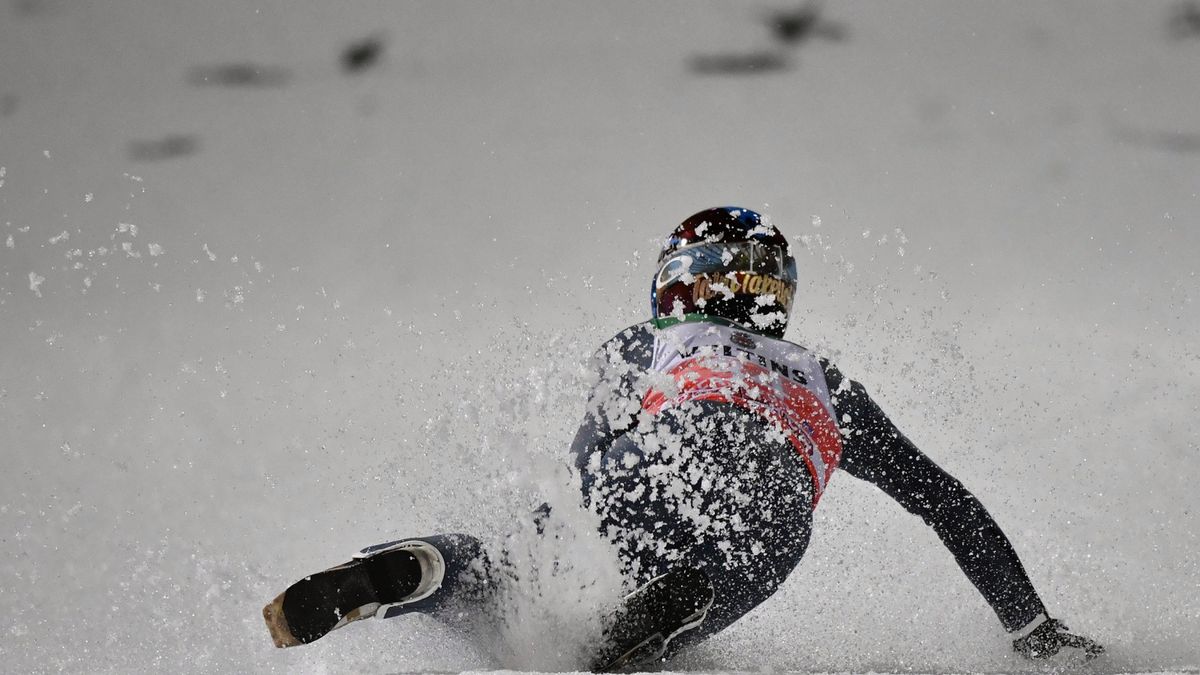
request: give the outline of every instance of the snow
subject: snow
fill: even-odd
[[[0,259],[0,658],[10,672],[361,672],[573,669],[588,605],[604,595],[611,571],[580,513],[561,525],[574,543],[552,551],[523,533],[525,512],[545,498],[571,511],[562,457],[583,404],[587,358],[602,340],[644,316],[658,242],[686,215],[728,202],[764,210],[794,243],[803,280],[788,337],[817,349],[865,384],[912,439],[978,494],[1014,542],[1052,612],[1112,651],[1086,672],[1195,672],[1200,660],[1199,311],[1200,208],[1194,70],[1200,39],[1175,36],[1167,24],[1177,2],[905,3],[824,2],[823,13],[848,31],[845,41],[811,40],[780,54],[783,69],[741,75],[691,72],[690,62],[766,53],[765,3],[330,3],[116,0],[100,5],[33,0],[0,9],[0,96],[11,101],[0,120],[0,212],[7,231]],[[671,670],[815,672],[1045,672],[1012,656],[998,623],[930,531],[868,486],[836,474],[818,510],[807,558],[777,595],[725,633],[670,664]],[[471,531],[495,542],[514,529],[529,560],[558,555],[605,582],[582,594],[563,576],[513,585],[513,621],[481,646],[424,617],[362,622],[303,649],[274,650],[261,624],[260,607],[290,582],[375,542],[442,531]],[[290,75],[282,87],[189,86],[195,66],[258,62]],[[203,137],[193,154],[146,162],[127,155],[131,143],[180,134]],[[342,46],[386,34],[381,63],[349,77],[337,69]],[[62,259],[65,235],[88,255]]]
[[[29,272],[29,289],[39,298],[43,297],[40,289],[41,285],[45,282],[46,278],[34,272]]]

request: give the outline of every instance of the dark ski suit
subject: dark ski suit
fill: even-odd
[[[1045,613],[1044,607],[1011,544],[977,498],[906,439],[858,382],[845,378],[834,365],[793,344],[714,324],[712,329],[687,328],[686,344],[671,344],[681,323],[663,330],[648,322],[625,329],[596,353],[600,375],[583,422],[571,448],[581,478],[584,502],[602,516],[605,533],[617,544],[632,580],[641,583],[675,565],[700,566],[712,579],[717,597],[705,623],[675,647],[694,643],[722,629],[768,598],[801,560],[809,540],[813,509],[834,467],[873,484],[930,525],[1008,630],[1016,631]],[[827,422],[833,419],[840,442],[820,438],[820,419],[807,417],[810,409]],[[790,406],[799,412],[783,420],[774,408]],[[761,394],[769,388],[783,393],[785,385],[793,398]]]

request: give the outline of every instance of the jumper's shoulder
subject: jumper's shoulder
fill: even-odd
[[[648,320],[624,328],[604,343],[604,347],[613,345],[625,348],[643,345],[643,344],[652,346],[654,339],[654,325],[652,321]]]
[[[864,385],[848,377],[831,361],[824,357],[818,357],[830,394],[832,402],[840,424],[845,425],[848,420],[853,420],[857,423],[864,423],[870,420],[876,422],[881,414]]]
[[[826,357],[816,357],[819,363],[825,376],[827,384],[831,392],[836,392],[851,384],[853,382],[845,377],[838,367]]]
[[[594,354],[595,359],[600,363],[627,362],[647,367],[652,359],[655,341],[653,323],[649,320],[628,327],[622,330],[601,345]]]
[[[848,377],[829,359],[823,356],[816,356],[821,367],[830,390],[835,395],[839,393],[845,394],[866,395],[866,390],[861,383]]]

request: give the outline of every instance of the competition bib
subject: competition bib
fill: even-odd
[[[642,409],[657,415],[661,410],[690,401],[704,400],[731,403],[759,415],[780,429],[807,465],[814,480],[814,506],[819,499],[841,456],[842,443],[823,369],[815,356],[797,345],[727,326],[704,322],[674,324],[657,332],[651,371],[669,375],[673,383],[651,388],[643,399]]]

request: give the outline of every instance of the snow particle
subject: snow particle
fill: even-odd
[[[42,294],[40,290],[41,285],[46,279],[35,272],[29,272],[29,279],[30,283],[29,286],[30,290],[34,292],[38,298],[42,297]]]
[[[48,239],[48,243],[53,245],[65,241],[69,239],[69,232],[64,231],[57,235]]]
[[[163,248],[160,244],[152,243],[147,246],[148,250],[150,256],[155,257],[161,255],[163,252]]]

